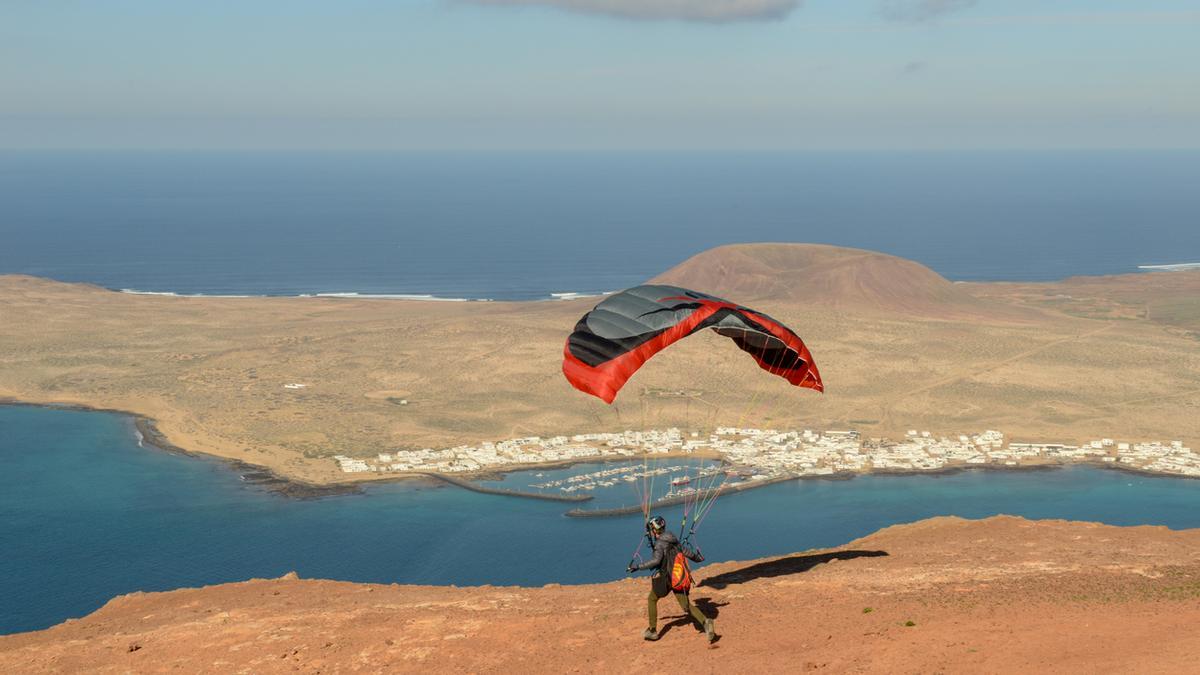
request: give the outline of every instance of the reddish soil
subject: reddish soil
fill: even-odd
[[[857,311],[872,311],[895,315],[950,319],[977,317],[995,320],[1029,319],[1030,314],[1013,306],[977,297],[928,268],[916,262],[872,251],[815,244],[762,243],[725,245],[700,253],[655,278],[654,282],[693,288],[745,301],[768,300],[774,303],[794,303],[804,307],[820,306]]]
[[[942,518],[889,528],[840,548],[746,563],[720,563],[703,568],[692,599],[716,618],[721,639],[713,646],[683,621],[673,601],[660,603],[661,641],[643,642],[645,578],[590,586],[534,588],[384,586],[286,578],[118,597],[92,615],[39,632],[0,637],[0,672],[395,672],[399,671],[542,672],[955,672],[1164,673],[1195,672],[1200,648],[1200,530],[1176,532],[1154,527],[1120,528],[1093,524],[1000,517],[981,521]]]

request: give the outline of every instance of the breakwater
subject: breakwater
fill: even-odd
[[[435,472],[420,472],[421,475],[436,479],[472,491],[487,494],[516,497],[549,501],[578,503],[593,500],[591,495],[561,495],[529,492],[504,488],[493,488],[484,486],[459,478]]]
[[[564,515],[575,518],[598,518],[611,517],[642,513],[642,506],[638,505],[627,506],[605,509],[574,509],[567,511]],[[729,487],[721,487],[721,495],[728,495],[791,480],[796,480],[800,477],[789,475],[742,483]],[[650,503],[650,509],[664,508],[685,503],[691,495],[682,495],[661,499]],[[829,479],[842,479],[849,476],[834,475],[821,477]]]
[[[245,483],[257,486],[276,494],[295,499],[313,499],[336,495],[363,494],[362,485],[354,483],[315,484],[284,477],[267,468],[231,458],[219,457],[191,451],[174,444],[158,429],[154,419],[126,410],[89,406],[71,403],[38,403],[0,396],[0,406],[25,407],[74,412],[115,414],[132,420],[139,446],[174,454],[218,460],[226,464],[240,475],[241,480]]]
[[[1010,466],[1006,465],[961,465],[944,467],[936,469],[878,469],[862,473],[845,471],[822,475],[788,475],[742,484],[724,489],[722,494],[731,494],[791,480],[801,480],[844,481],[864,477],[946,477],[966,473],[1019,473],[1063,470],[1073,467],[1085,467],[1091,469],[1117,472],[1153,478],[1169,478],[1193,480],[1200,480],[1195,476],[1180,475],[1142,469],[1122,464],[1084,461],[1071,463],[1053,462]],[[586,509],[576,508],[564,513],[570,518],[595,518],[614,517],[642,513],[640,504],[606,509]],[[687,501],[688,496],[678,496],[656,501],[651,504],[650,509],[679,505]]]

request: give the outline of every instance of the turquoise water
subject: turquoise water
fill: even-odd
[[[38,629],[92,611],[115,595],[280,575],[294,569],[302,576],[362,581],[437,584],[524,584],[597,582],[619,578],[640,538],[640,518],[573,519],[562,516],[565,504],[485,495],[454,488],[409,484],[372,485],[366,493],[298,502],[245,483],[224,463],[138,448],[130,420],[115,414],[10,406],[0,408],[0,633]],[[1142,477],[1110,471],[1079,468],[1019,473],[976,472],[924,477],[870,477],[847,481],[809,481],[778,484],[721,500],[697,538],[711,561],[745,559],[843,543],[891,524],[947,514],[976,518],[1004,512],[1038,518],[1096,520],[1120,525],[1159,524],[1175,528],[1200,527],[1200,481]],[[669,522],[677,522],[680,510],[667,510]]]

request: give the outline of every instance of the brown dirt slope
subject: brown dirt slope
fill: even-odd
[[[655,278],[655,282],[674,284],[736,299],[740,301],[760,300],[936,318],[959,318],[969,316],[987,316],[992,318],[1019,317],[1010,307],[977,298],[928,268],[916,262],[872,251],[815,244],[758,243],[721,246],[699,254]]]
[[[944,672],[1193,673],[1200,648],[1200,530],[1176,532],[1154,527],[1122,528],[1084,523],[999,517],[981,521],[941,518],[886,529],[835,550],[807,552],[777,559],[716,564],[702,569],[693,600],[716,618],[721,639],[711,647],[683,621],[669,599],[660,606],[661,641],[646,644],[641,638],[647,580],[629,579],[601,585],[544,588],[383,586],[283,578],[117,598],[94,614],[39,632],[0,637],[0,672],[430,672],[853,672],[922,673]]]
[[[1185,271],[1070,278],[1054,283],[1003,283],[969,284],[966,289],[980,298],[992,298],[1012,304],[1020,304],[1045,310],[1055,310],[1074,316],[1094,319],[1143,320],[1186,331],[1194,337],[1200,337],[1200,271]]]

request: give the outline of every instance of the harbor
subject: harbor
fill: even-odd
[[[863,437],[858,430],[773,429],[718,427],[708,434],[671,427],[666,429],[636,430],[544,438],[533,436],[437,450],[396,451],[365,459],[337,455],[333,458],[344,473],[371,473],[381,476],[425,475],[431,472],[467,476],[537,470],[541,467],[607,462],[619,465],[577,476],[553,478],[526,485],[535,490],[557,490],[565,494],[636,483],[644,479],[669,481],[682,477],[685,466],[706,461],[718,461],[748,477],[811,476],[888,471],[931,471],[989,465],[1014,466],[1089,462],[1166,475],[1200,478],[1200,456],[1181,440],[1128,440],[1101,438],[1078,441],[1011,439],[999,430],[950,434],[911,429],[899,440],[883,437]],[[656,460],[639,473],[636,463]],[[679,460],[668,466],[660,463],[671,458]]]
[[[681,496],[688,490],[687,486],[693,482],[719,475],[722,471],[721,466],[708,466],[700,467],[677,464],[661,466],[656,463],[639,465],[634,463],[572,476],[566,478],[531,484],[531,487],[541,490],[556,489],[565,493],[572,493],[578,490],[590,491],[599,488],[609,488],[625,482],[643,490],[661,477],[672,489],[664,498],[674,497],[677,491]]]
[[[549,493],[525,491],[514,489],[490,487],[454,476],[431,472],[426,476],[464,489],[485,494],[562,502],[586,502],[593,498],[589,495],[564,495]]]
[[[796,479],[790,476],[779,476],[771,478],[765,476],[757,475],[746,480],[722,484],[710,489],[712,494],[700,494],[700,499],[707,496],[718,497]],[[601,518],[621,516],[642,513],[644,508],[640,505],[630,505],[620,507],[600,509],[587,509],[577,508],[567,511],[564,515],[574,518]],[[648,507],[651,511],[684,504],[697,498],[697,490],[693,489],[688,491],[670,492],[665,496],[650,503]]]
[[[677,429],[573,437],[569,442],[606,442],[593,457],[552,467],[504,472],[499,479],[467,480],[471,474],[428,474],[464,488],[493,494],[566,502],[592,502],[592,508],[575,507],[564,514],[574,518],[598,518],[633,514],[731,494],[792,480],[845,480],[861,476],[943,475],[973,470],[1034,470],[1083,465],[1153,476],[1200,477],[1200,457],[1180,441],[1128,442],[1105,438],[1074,444],[1009,440],[996,430],[952,437],[935,435],[927,431],[909,430],[901,442],[882,438],[863,439],[856,430],[784,431],[719,426],[709,437],[689,436]],[[529,438],[503,444],[524,454],[542,439]],[[551,439],[552,447],[563,447],[561,440]],[[576,446],[570,454],[587,456]]]
[[[709,466],[750,471],[708,459],[657,456],[508,472],[502,477],[468,479],[496,493],[465,489],[429,489],[431,477],[359,485],[361,494],[297,500],[248,484],[224,462],[140,448],[129,417],[115,414],[28,406],[0,406],[0,451],[12,465],[0,484],[0,500],[15,517],[4,522],[4,541],[31,534],[21,526],[23,515],[35,513],[52,524],[10,553],[17,572],[1,584],[14,609],[0,630],[31,630],[91,611],[118,594],[213,584],[234,579],[273,578],[295,569],[302,578],[340,578],[381,583],[542,585],[604,581],[620,577],[641,528],[635,484],[624,481],[586,491],[587,502],[504,497],[507,490],[538,492],[529,486],[626,466],[688,467],[688,477]],[[879,470],[880,475],[831,473],[821,477],[757,479],[742,489],[727,483],[700,534],[710,560],[748,559],[843,543],[892,524],[952,513],[971,519],[1001,513],[1135,525],[1200,526],[1196,481],[1158,472],[1152,478],[1133,471],[1130,464],[1092,459],[1072,464],[1040,463],[1059,470],[1029,470],[997,460],[996,470]],[[545,542],[584,541],[588,546],[570,547],[562,564],[547,566],[529,562]],[[1091,452],[1188,457],[1168,442],[1145,449],[1106,447]],[[47,559],[44,553],[65,539],[94,554]],[[675,524],[682,504],[659,501],[653,505]],[[684,472],[655,474],[658,497]],[[464,543],[487,554],[447,556],[448,549]],[[1049,447],[1038,452],[1080,452],[1082,448]],[[49,586],[67,591],[49,596],[36,591]],[[909,451],[892,449],[895,464]],[[765,440],[747,445],[766,453]],[[923,441],[933,450],[941,442],[936,438]],[[772,536],[754,536],[751,524]],[[107,492],[91,489],[101,483],[112,486]],[[588,512],[564,517],[568,508]],[[741,437],[725,436],[735,446]]]

